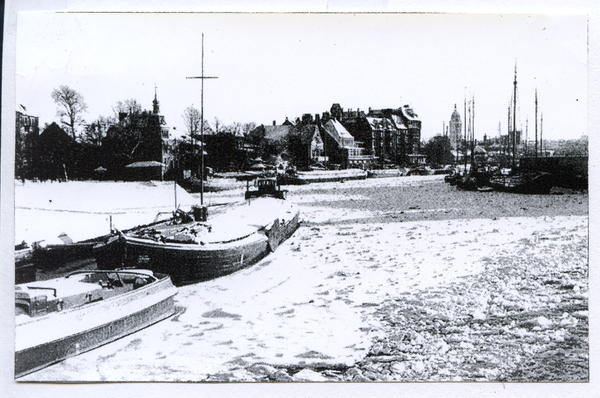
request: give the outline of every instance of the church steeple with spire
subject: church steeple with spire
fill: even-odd
[[[159,102],[157,99],[157,89],[155,84],[155,97],[153,101],[153,113],[155,114],[159,114]]]

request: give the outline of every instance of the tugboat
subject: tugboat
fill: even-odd
[[[248,183],[247,190],[245,194],[245,199],[249,199],[255,197],[262,197],[271,196],[275,198],[281,199],[285,199],[286,194],[288,190],[281,190],[279,180],[275,177],[260,177],[255,180],[254,185],[258,188],[255,190],[251,190],[249,187],[249,181]]]

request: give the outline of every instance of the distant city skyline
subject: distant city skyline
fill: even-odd
[[[527,119],[530,140],[535,130],[534,94],[538,92],[538,124],[542,114],[544,139],[576,139],[587,133],[587,20],[585,16],[357,14],[89,14],[21,13],[17,24],[16,85],[16,106],[24,105],[29,113],[40,116],[40,125],[59,120],[50,92],[61,85],[67,85],[82,94],[89,109],[83,116],[88,123],[113,113],[111,107],[118,101],[135,98],[145,109],[151,110],[156,83],[161,112],[175,135],[186,134],[182,114],[188,106],[200,107],[200,81],[185,78],[201,75],[201,34],[205,35],[204,74],[219,77],[204,83],[204,117],[212,124],[216,116],[225,126],[232,123],[281,124],[287,116],[291,122],[305,113],[320,114],[338,102],[344,109],[395,108],[409,104],[422,121],[422,138],[427,139],[442,133],[456,107],[464,123],[464,101],[475,100],[475,139],[496,136],[507,132],[508,107],[512,97],[515,63],[517,67],[518,92],[517,127],[525,132]]]

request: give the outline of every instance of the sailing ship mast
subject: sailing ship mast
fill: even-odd
[[[511,108],[512,98],[511,96],[510,102],[508,108],[507,130],[507,134],[506,147],[505,145],[507,159],[510,159],[511,147]]]
[[[501,123],[499,120],[498,129],[498,137],[501,137]],[[504,146],[502,146],[502,150],[504,150]],[[501,140],[500,142],[502,142]]]
[[[468,148],[467,139],[467,110],[466,101],[466,97],[465,95],[464,104],[464,115],[465,119],[464,128],[464,155],[465,169],[465,173],[466,175],[467,163],[467,146]]]
[[[475,146],[475,129],[474,125],[475,117],[475,102],[474,95],[473,93],[472,100],[472,135],[471,140],[472,138],[471,144],[472,164],[475,162],[474,152]]]
[[[536,87],[535,94],[535,156],[537,159],[538,155],[538,143],[537,124],[538,119],[537,114],[538,108],[537,93],[537,89]]]
[[[527,153],[528,149],[528,117],[526,120],[526,126],[525,143],[525,153]]]
[[[517,107],[516,109],[517,87],[517,66],[515,61],[515,73],[514,82],[513,105],[513,113],[512,136],[512,168],[516,167],[515,166],[516,139],[516,113]]]
[[[202,208],[203,206],[203,197],[204,165],[204,130],[203,123],[204,125],[203,106],[203,87],[204,79],[215,79],[219,77],[214,77],[204,76],[204,35],[202,32],[202,53],[201,72],[201,76],[190,77],[186,77],[186,79],[200,79],[201,81],[201,137],[201,177],[200,181],[201,203]]]
[[[541,113],[540,128],[540,150],[543,158],[545,155],[545,154],[543,146],[543,113]]]
[[[472,151],[471,138],[472,134],[471,125],[471,100],[469,100],[468,115],[469,119],[468,126],[468,136],[467,147],[471,148],[471,164],[472,162],[473,155]]]

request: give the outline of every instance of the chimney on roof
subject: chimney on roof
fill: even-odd
[[[273,126],[276,126],[276,122],[277,121],[273,120]]]

